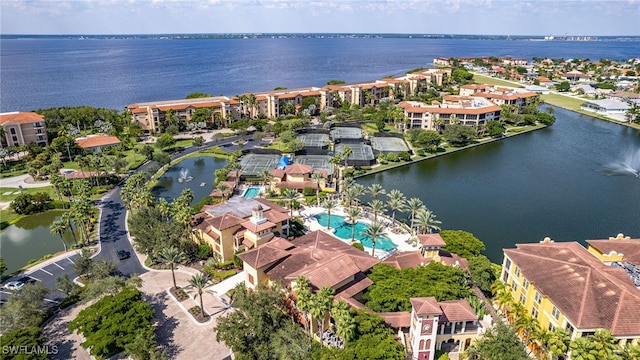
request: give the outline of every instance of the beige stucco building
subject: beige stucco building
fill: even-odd
[[[46,146],[48,142],[45,123],[44,116],[33,112],[10,112],[0,114],[0,125],[4,130],[4,136],[0,141],[0,147],[7,146],[12,146],[36,144],[42,146]]]

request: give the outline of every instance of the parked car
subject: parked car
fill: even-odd
[[[18,281],[11,281],[7,283],[2,287],[8,290],[16,291],[20,290],[26,285],[24,282]]]
[[[122,260],[128,259],[130,256],[130,252],[128,251],[122,250],[118,250],[117,253],[119,259]]]

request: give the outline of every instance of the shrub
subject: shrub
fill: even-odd
[[[391,162],[395,162],[399,161],[399,157],[398,154],[394,153],[387,153],[385,157],[386,160]]]
[[[28,193],[24,193],[19,195],[11,202],[10,206],[12,210],[19,214],[23,215],[27,215],[35,213],[45,211],[47,204],[51,202],[52,200],[48,194],[44,192],[38,192],[33,194]]]
[[[424,149],[420,149],[418,150],[417,151],[417,155],[421,156],[425,156],[425,152]]]
[[[204,260],[210,257],[211,255],[211,250],[209,246],[205,244],[199,244],[196,253],[196,257],[199,259]]]
[[[302,193],[305,196],[311,196],[315,195],[315,190],[311,187],[304,187]]]
[[[352,247],[356,248],[362,251],[364,251],[364,246],[359,242],[354,242],[352,245]]]
[[[411,158],[409,153],[405,151],[403,151],[398,154],[399,159],[405,161],[409,161]]]

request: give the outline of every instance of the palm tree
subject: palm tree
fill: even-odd
[[[155,207],[159,212],[161,214],[164,221],[167,221],[171,212],[171,207],[167,200],[166,199],[161,197],[162,198],[159,198],[155,205]]]
[[[195,290],[200,298],[200,306],[202,318],[206,316],[204,310],[203,304],[203,300],[202,296],[205,290],[205,288],[211,284],[211,280],[208,275],[200,273],[192,276],[189,282],[188,288]]]
[[[67,211],[62,214],[61,219],[64,223],[67,227],[68,226],[74,240],[74,244],[78,244],[78,240],[75,231],[73,227],[73,219],[71,211]]]
[[[63,236],[64,232],[66,231],[67,225],[66,221],[64,219],[60,218],[53,221],[50,226],[50,233],[59,235],[62,241],[64,248],[65,253],[67,250],[67,246],[65,240]]]
[[[340,179],[340,166],[342,162],[341,154],[337,153],[334,156],[329,159],[329,164],[333,165],[334,169],[334,176],[336,185],[337,185]],[[342,191],[342,189],[339,190]]]
[[[311,312],[314,317],[318,321],[319,329],[319,335],[322,340],[322,333],[324,330],[325,320],[327,313],[331,311],[334,295],[334,290],[330,287],[322,287],[316,294],[312,302]],[[324,344],[323,340],[320,341]]]
[[[425,208],[425,207],[422,201],[418,198],[410,198],[407,204],[408,208],[411,212],[411,225],[410,227],[413,232],[415,216],[417,212],[418,211],[423,208]]]
[[[353,152],[352,148],[348,146],[344,146],[342,149],[341,153],[341,157],[343,160],[345,169],[348,169],[348,159],[349,157]]]
[[[62,195],[63,176],[62,176],[57,172],[50,175],[50,182],[52,186],[53,186],[59,201],[62,205],[63,209],[66,208],[63,200]]]
[[[331,230],[331,222],[330,224],[331,216],[331,211],[337,208],[338,204],[339,203],[335,200],[330,198],[327,198],[323,201],[322,206],[326,209],[328,217],[327,224],[327,229]]]
[[[324,176],[321,172],[317,171],[311,175],[311,179],[316,186],[317,186],[316,191],[317,205],[319,208],[320,204],[320,200],[319,195],[321,184],[324,180]]]
[[[305,320],[305,328],[307,334],[310,330],[309,321],[309,312],[311,308],[312,304],[312,300],[313,296],[310,285],[307,279],[302,275],[296,277],[294,289],[297,301],[296,302],[296,306],[298,310],[302,312]]]
[[[226,196],[228,193],[230,188],[229,187],[226,183],[222,182],[219,182],[215,189],[218,191],[220,191],[223,202],[226,203]]]
[[[160,254],[161,261],[165,264],[169,264],[171,268],[172,273],[173,285],[174,289],[177,289],[177,287],[174,269],[175,269],[175,265],[179,263],[184,260],[184,254],[180,250],[172,246],[167,248],[163,248]]]
[[[288,203],[290,211],[290,215],[293,219],[293,213],[294,203],[300,199],[301,197],[300,193],[296,190],[295,189],[285,188],[282,192],[283,199]]]
[[[271,173],[269,169],[263,169],[260,173],[260,177],[261,177],[263,181],[263,185],[266,189],[266,185],[269,184],[271,177]]]
[[[336,332],[338,336],[346,342],[350,340],[355,333],[355,329],[356,325],[354,319],[351,315],[349,305],[343,300],[341,300],[333,306],[332,312],[332,316],[335,321],[336,325]]]
[[[415,219],[416,225],[420,230],[419,232],[423,234],[428,233],[432,233],[432,230],[440,230],[439,224],[441,224],[441,221],[435,219],[436,217],[434,213],[430,209],[423,208],[416,213],[416,217]]]
[[[389,208],[392,212],[392,223],[395,224],[395,220],[396,210],[401,212],[405,210],[406,204],[406,199],[404,195],[398,189],[393,189],[387,194],[388,198],[387,204]]]
[[[383,213],[386,209],[384,202],[378,199],[373,199],[368,205],[373,213],[374,213],[374,222],[377,222],[377,217],[378,213]]]
[[[361,216],[362,213],[360,208],[358,207],[354,207],[352,208],[348,208],[346,212],[347,217],[346,218],[351,224],[352,230],[351,235],[352,233],[352,243],[356,242],[355,241],[355,225],[357,221]]]
[[[367,229],[363,232],[363,235],[371,239],[372,245],[372,251],[371,255],[375,258],[375,252],[376,242],[377,238],[381,236],[384,232],[385,228],[383,224],[378,222],[373,222],[373,223],[369,225]]]
[[[383,187],[378,183],[372,183],[367,189],[368,191],[371,195],[374,200],[380,195],[382,195],[386,193]]]
[[[525,313],[519,316],[515,322],[515,328],[516,332],[520,335],[527,347],[531,348],[531,345],[535,342],[536,338],[536,334],[540,333],[540,328],[538,320]]]

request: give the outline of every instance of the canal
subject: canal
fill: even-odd
[[[377,182],[387,190],[398,189],[408,198],[417,196],[436,214],[444,229],[464,230],[472,233],[486,244],[485,254],[494,262],[502,262],[502,249],[514,247],[516,243],[537,242],[548,236],[557,241],[578,241],[584,244],[586,239],[605,239],[620,233],[640,239],[640,180],[633,171],[640,171],[640,131],[554,107],[557,122],[551,127],[496,142],[358,179],[365,186]]]

